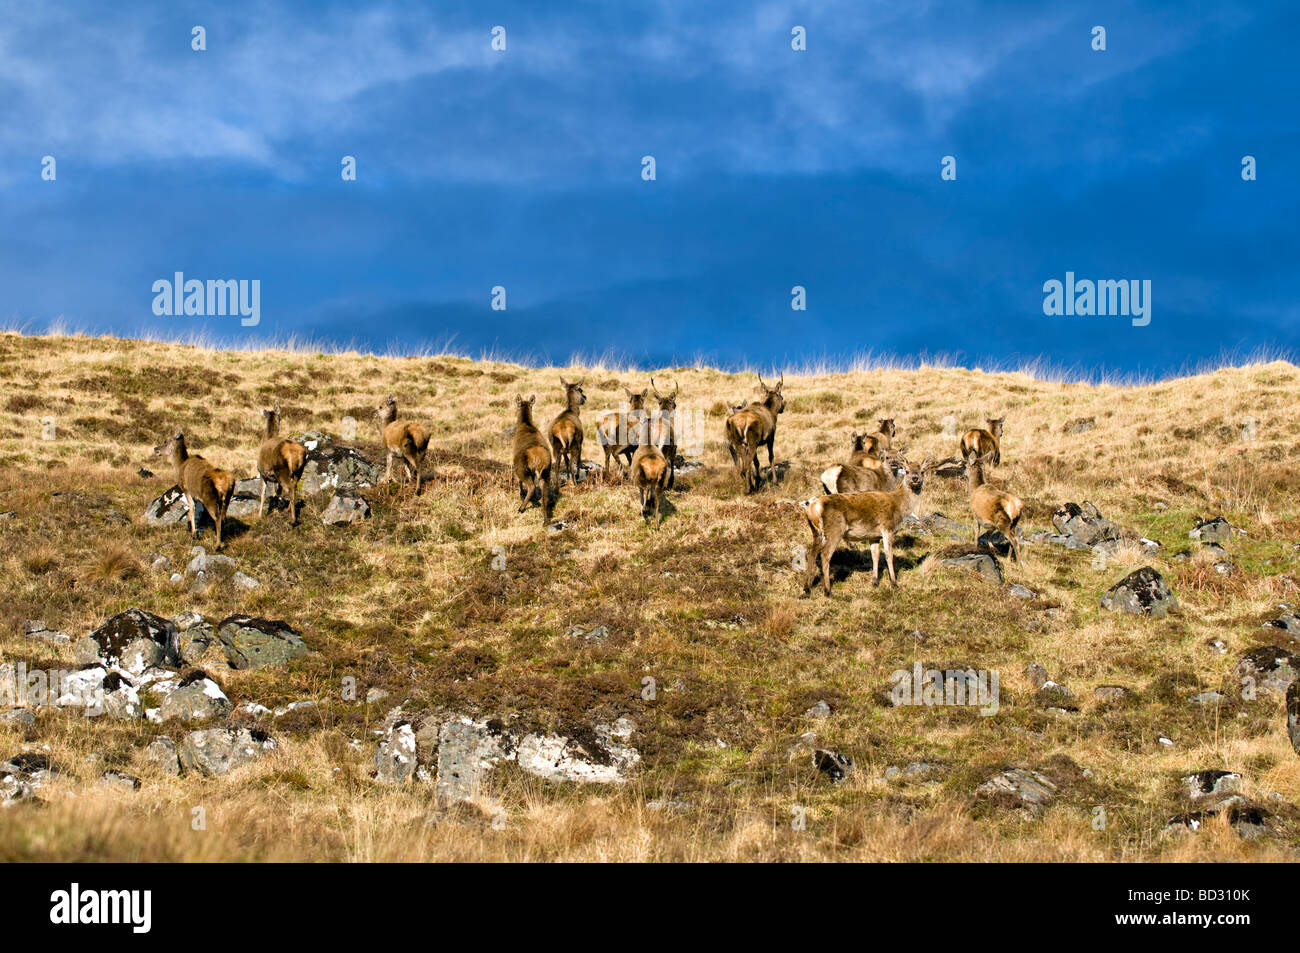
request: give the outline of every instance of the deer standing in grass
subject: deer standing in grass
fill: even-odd
[[[904,472],[898,486],[891,490],[826,495],[801,504],[813,538],[813,549],[804,578],[804,593],[810,592],[820,573],[825,594],[830,597],[832,586],[831,559],[842,539],[852,542],[871,541],[874,587],[880,583],[879,560],[880,550],[883,545],[890,581],[894,586],[898,585],[893,559],[893,537],[902,520],[914,512],[931,460],[927,458],[919,465],[900,460]]]
[[[642,516],[648,522],[653,514],[657,525],[662,523],[662,498],[665,491],[670,485],[671,465],[662,448],[662,441],[670,431],[661,425],[657,441],[652,439],[650,434],[643,432],[629,468],[633,484],[638,490]],[[643,426],[643,431],[648,431],[650,427],[648,420]]]
[[[758,461],[758,447],[766,446],[769,459],[769,470],[774,466],[774,441],[778,415],[784,411],[785,402],[781,392],[783,384],[783,373],[776,386],[769,389],[759,374],[759,384],[763,394],[762,399],[729,416],[726,422],[726,435],[731,456],[739,471],[747,493],[756,491],[761,484],[761,473]]]
[[[265,409],[261,412],[265,420],[265,432],[263,441],[259,449],[257,464],[261,490],[258,515],[260,519],[265,511],[267,483],[273,481],[276,486],[275,495],[277,499],[287,487],[290,496],[291,524],[296,526],[298,522],[296,503],[296,488],[306,463],[306,448],[298,442],[279,436],[281,415],[278,400],[273,409]]]
[[[993,465],[1000,465],[1000,443],[1003,432],[1004,418],[986,418],[988,430],[976,428],[968,430],[962,437],[960,443],[960,452],[963,459],[973,452],[978,457],[990,456]]]
[[[192,536],[197,536],[197,527],[195,501],[200,501],[215,524],[217,536],[216,548],[221,549],[224,517],[234,491],[236,480],[232,473],[215,467],[202,457],[188,453],[183,432],[178,431],[173,437],[153,449],[155,455],[170,458],[175,468],[177,481],[187,502]]]
[[[555,417],[549,428],[551,447],[553,458],[560,472],[567,473],[571,481],[576,483],[578,471],[581,467],[581,453],[583,441],[583,429],[580,417],[580,407],[587,401],[582,387],[583,381],[568,382],[561,376],[560,381],[565,397],[565,410]]]
[[[1023,501],[1010,493],[996,489],[985,484],[984,469],[991,455],[977,456],[971,451],[964,457],[970,493],[970,504],[974,519],[974,541],[978,544],[980,524],[990,524],[1003,533],[1009,541],[1015,561],[1020,564],[1019,520],[1023,509]]]
[[[853,451],[847,463],[834,465],[823,472],[820,479],[826,493],[843,493],[893,489],[895,485],[895,471],[898,466],[898,457],[887,451],[878,456],[867,454],[860,449],[865,436],[854,433],[852,437]]]
[[[624,387],[628,402],[627,411],[609,411],[598,420],[596,429],[598,440],[604,451],[604,468],[602,472],[602,483],[611,471],[611,462],[628,466],[636,448],[636,432],[645,415],[644,407],[649,388],[636,392]],[[620,455],[625,456],[625,461],[619,461]]]
[[[552,469],[552,457],[546,441],[534,422],[533,411],[535,395],[526,400],[516,395],[516,421],[512,447],[512,472],[519,485],[521,503],[518,512],[522,513],[530,504],[535,494],[539,491],[544,523],[549,523],[551,514],[550,486]]]
[[[430,433],[422,424],[406,420],[399,420],[397,404],[394,396],[390,394],[384,403],[377,408],[376,413],[382,442],[387,454],[387,463],[385,482],[391,481],[394,454],[401,457],[407,480],[414,478],[416,495],[421,494],[422,480],[420,471],[429,445]]]
[[[658,417],[653,423],[651,442],[657,446],[667,462],[668,470],[666,489],[672,490],[675,482],[675,462],[678,451],[679,423],[677,411],[678,384],[674,379],[674,389],[671,395],[660,395],[651,377],[651,386],[658,404]]]
[[[865,459],[872,458],[879,459],[883,457],[884,453],[892,448],[892,442],[896,434],[895,421],[891,418],[878,419],[878,431],[860,435],[854,434],[854,450],[848,461],[850,465],[862,466]]]

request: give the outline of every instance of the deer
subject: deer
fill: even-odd
[[[729,451],[745,485],[747,493],[756,491],[762,482],[758,461],[758,448],[766,445],[769,459],[769,469],[774,465],[774,441],[778,416],[785,410],[785,401],[782,395],[783,373],[776,386],[769,388],[758,374],[759,385],[763,393],[762,401],[752,403],[728,417],[726,421],[726,429]]]
[[[832,466],[822,473],[820,479],[826,494],[870,491],[875,490],[892,490],[895,486],[895,474],[899,458],[887,452],[882,458],[868,456],[859,458],[862,462],[856,465],[851,462]]]
[[[679,425],[677,410],[677,399],[680,387],[674,378],[674,391],[669,396],[659,393],[652,377],[650,381],[658,406],[658,419],[654,421],[651,442],[657,445],[667,462],[668,470],[666,489],[673,489],[675,481],[675,463],[678,451]]]
[[[399,455],[403,462],[403,469],[407,480],[414,478],[416,495],[421,494],[422,480],[420,471],[429,445],[430,433],[422,424],[406,420],[399,420],[397,403],[392,393],[376,410],[376,415],[382,444],[387,454],[387,465],[384,482],[391,481],[394,455]]]
[[[988,429],[972,428],[962,436],[960,443],[960,454],[963,459],[973,451],[978,457],[991,456],[992,465],[1000,465],[1000,445],[1005,417],[1001,418],[986,418]]]
[[[648,524],[652,514],[656,521],[656,526],[661,525],[663,517],[662,506],[663,493],[671,486],[671,463],[662,449],[662,444],[645,438],[640,443],[629,466],[632,482],[638,491],[642,516]],[[668,427],[660,430],[660,440],[669,433]]]
[[[598,420],[596,430],[598,440],[604,451],[604,469],[602,473],[602,484],[611,470],[611,461],[628,466],[636,448],[634,431],[639,428],[637,422],[644,418],[644,406],[649,387],[638,392],[624,386],[628,404],[627,411],[609,411]],[[626,463],[619,460],[620,455],[626,456]]]
[[[849,459],[850,465],[861,466],[863,460],[873,457],[878,458],[882,457],[884,453],[892,448],[892,441],[896,434],[895,421],[891,418],[883,418],[878,420],[878,431],[860,435],[854,434],[854,450]],[[859,439],[862,444],[858,446]]]
[[[552,470],[552,456],[546,441],[534,422],[533,409],[536,398],[534,394],[526,400],[520,395],[516,395],[516,420],[512,448],[512,472],[519,485],[521,502],[518,512],[522,513],[530,504],[535,494],[539,491],[544,523],[549,523],[551,514],[550,486]]]
[[[883,544],[889,578],[894,587],[898,587],[893,558],[893,537],[902,520],[913,513],[924,485],[925,474],[931,468],[931,458],[927,457],[919,466],[900,459],[904,474],[893,490],[834,494],[818,497],[801,504],[813,538],[813,552],[803,582],[804,594],[809,593],[820,574],[825,594],[829,598],[832,588],[831,559],[841,541],[871,541],[874,588],[880,583],[879,556]]]
[[[1023,501],[1011,493],[995,489],[985,483],[984,469],[993,454],[978,456],[973,451],[964,456],[970,494],[970,504],[974,520],[974,540],[978,545],[980,524],[990,524],[1003,533],[1009,541],[1015,561],[1020,564],[1019,520],[1023,509]]]
[[[200,501],[215,523],[217,535],[216,549],[220,549],[222,545],[223,523],[226,511],[233,495],[236,479],[232,473],[215,467],[201,456],[188,454],[183,431],[177,431],[174,436],[154,448],[153,455],[170,458],[175,468],[177,480],[188,506],[192,538],[197,536],[197,526],[195,500]]]
[[[550,441],[553,458],[562,473],[567,473],[571,482],[576,482],[578,471],[581,467],[581,452],[583,440],[583,429],[578,410],[587,401],[582,387],[583,381],[568,382],[561,376],[560,381],[565,397],[565,410],[555,417],[549,428]]]
[[[259,519],[264,515],[267,483],[273,481],[276,487],[274,498],[278,498],[287,486],[290,495],[291,525],[298,526],[298,516],[296,506],[296,487],[306,464],[306,449],[301,443],[279,436],[281,415],[278,399],[273,408],[261,411],[265,422],[264,438],[259,448],[257,467],[260,483]]]

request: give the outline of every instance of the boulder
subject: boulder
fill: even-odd
[[[343,489],[334,493],[321,517],[323,523],[328,526],[348,524],[369,518],[371,511],[368,501],[359,493],[353,490]]]
[[[145,524],[151,526],[169,526],[188,522],[189,512],[184,494],[179,485],[174,485],[148,504],[144,513]],[[195,501],[199,520],[207,517],[201,502]]]
[[[237,481],[232,498],[227,509],[227,516],[241,519],[256,518],[262,505],[262,486],[260,478],[254,477]],[[269,513],[275,510],[288,508],[288,498],[277,494],[278,485],[272,480],[266,484],[265,512]]]
[[[438,731],[437,768],[435,784],[435,797],[440,805],[445,806],[462,801],[475,800],[482,795],[486,777],[497,763],[511,753],[509,739],[489,722],[481,722],[462,717],[442,722]]]
[[[283,665],[308,651],[299,633],[286,623],[236,614],[223,619],[218,628],[218,637],[229,664],[236,669],[262,668]]]
[[[813,752],[813,758],[814,766],[819,773],[824,774],[834,783],[842,782],[854,772],[855,768],[854,763],[850,757],[836,752],[824,749],[818,749]]]
[[[1254,649],[1244,654],[1235,669],[1238,680],[1249,678],[1254,679],[1256,690],[1283,695],[1300,674],[1300,655],[1275,644]]]
[[[991,584],[1002,585],[1003,577],[1000,563],[995,554],[990,550],[982,548],[974,549],[968,545],[950,546],[934,555],[939,565],[948,568],[977,573],[983,580]]]
[[[302,494],[315,494],[344,487],[368,487],[378,483],[382,475],[382,467],[370,462],[356,449],[330,444],[327,438],[313,446],[308,446],[304,468],[299,487]]]
[[[638,751],[624,743],[635,728],[627,718],[620,718],[611,725],[597,725],[591,736],[576,739],[548,733],[532,733],[520,740],[516,754],[517,763],[523,770],[550,780],[595,783],[626,783],[631,768],[641,759]]]
[[[1060,536],[1072,538],[1084,547],[1089,548],[1103,540],[1117,540],[1120,536],[1119,526],[1103,517],[1095,505],[1086,501],[1081,504],[1066,502],[1053,513],[1052,524]]]
[[[1190,539],[1219,543],[1225,542],[1231,539],[1235,533],[1240,533],[1221,516],[1210,520],[1201,521],[1187,534]]]
[[[158,768],[162,773],[174,776],[179,775],[180,769],[176,744],[170,738],[160,738],[149,744],[144,750],[143,755],[146,762]]]
[[[1242,776],[1238,773],[1221,770],[1204,770],[1181,778],[1185,792],[1190,799],[1197,800],[1206,797],[1240,793]]]
[[[177,688],[166,695],[159,708],[162,720],[202,721],[225,716],[233,710],[233,705],[217,683],[199,671],[183,680]]]
[[[1288,689],[1285,698],[1285,707],[1288,736],[1295,752],[1300,756],[1300,680],[1292,682]]]
[[[1032,770],[1017,767],[1011,768],[993,776],[977,787],[975,794],[998,806],[1009,808],[1028,818],[1039,818],[1046,807],[1052,803],[1058,790],[1057,785],[1044,775]]]
[[[70,637],[63,632],[49,629],[43,621],[35,620],[28,620],[24,626],[24,635],[29,638],[35,638],[56,645],[66,644],[71,641]]]
[[[265,733],[257,729],[214,728],[189,732],[184,738],[178,750],[178,762],[187,771],[194,771],[207,776],[221,776],[236,768],[253,762],[276,748],[276,742]]]
[[[79,663],[86,664],[100,661],[137,675],[149,667],[161,664],[176,665],[179,661],[179,631],[172,622],[136,608],[132,608],[114,616],[74,645],[74,650]]]
[[[1134,571],[1110,588],[1100,599],[1101,607],[1110,611],[1117,611],[1130,614],[1146,614],[1157,617],[1168,615],[1169,610],[1177,607],[1177,601],[1159,573],[1149,566]]]
[[[409,722],[404,721],[390,727],[386,736],[379,742],[374,758],[375,780],[383,784],[402,785],[409,781],[415,774],[417,766],[415,733]]]

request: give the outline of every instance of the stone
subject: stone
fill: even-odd
[[[15,725],[28,725],[35,724],[36,720],[36,715],[31,709],[24,707],[15,707],[0,712],[0,723]]]
[[[435,781],[435,798],[439,804],[445,806],[458,802],[476,800],[482,796],[487,776],[496,764],[508,754],[509,744],[499,730],[494,732],[489,722],[475,721],[462,716],[442,722],[438,730],[437,766]]]
[[[969,547],[950,547],[937,553],[938,561],[940,566],[977,573],[985,582],[996,585],[1001,585],[1004,579],[999,561],[991,551],[960,551]]]
[[[1008,587],[1008,594],[1015,598],[1026,600],[1031,600],[1037,597],[1037,594],[1029,588],[1019,584],[1014,584]]]
[[[184,738],[178,750],[178,762],[187,771],[194,771],[207,776],[221,776],[236,768],[252,763],[276,748],[276,744],[270,736],[258,729],[238,728],[213,728],[189,732]]]
[[[49,629],[43,621],[29,620],[24,624],[24,635],[29,638],[35,638],[56,645],[69,643],[71,639],[68,635],[60,631]]]
[[[371,508],[369,502],[356,491],[344,489],[334,492],[321,518],[324,525],[331,526],[350,524],[371,517]]]
[[[187,677],[175,690],[166,695],[160,707],[160,714],[163,720],[200,721],[223,717],[231,712],[234,706],[216,682],[200,672]]]
[[[1177,607],[1177,601],[1159,573],[1151,567],[1147,566],[1134,571],[1114,585],[1101,597],[1100,604],[1103,609],[1131,614],[1146,614],[1156,617],[1166,616],[1170,610]]]
[[[175,665],[179,663],[179,630],[170,621],[134,607],[112,617],[87,636],[77,641],[73,649],[80,664],[88,664],[100,661],[137,675],[149,667],[161,664]]]
[[[151,743],[144,749],[143,756],[146,762],[158,768],[162,773],[173,776],[179,775],[180,769],[176,745],[170,738],[159,738]]]
[[[1216,691],[1205,691],[1192,696],[1189,700],[1190,704],[1200,707],[1219,707],[1227,701],[1227,697]]]
[[[1026,676],[1035,689],[1040,689],[1048,680],[1048,673],[1045,667],[1039,663],[1035,662],[1031,662],[1026,665]]]
[[[1058,708],[1066,711],[1077,710],[1074,693],[1064,686],[1049,680],[1039,687],[1036,697],[1036,701],[1040,706],[1050,708]]]
[[[1059,507],[1052,516],[1052,525],[1061,536],[1073,538],[1087,548],[1105,540],[1117,540],[1120,535],[1118,526],[1111,521],[1103,517],[1095,505],[1086,501],[1081,504],[1068,502]]]
[[[1190,799],[1195,800],[1210,796],[1240,793],[1242,776],[1238,773],[1221,770],[1204,770],[1181,778],[1186,794]]]
[[[581,639],[586,642],[594,644],[604,644],[608,640],[610,633],[606,626],[598,625],[588,629],[575,625],[566,630],[566,637]]]
[[[147,526],[170,526],[189,522],[189,510],[182,490],[179,485],[174,485],[150,503],[145,509],[144,519]],[[196,500],[196,522],[207,517],[201,502]]]
[[[274,621],[237,614],[225,618],[218,627],[218,639],[231,667],[237,669],[263,668],[283,665],[309,651],[299,633],[283,621]]]
[[[1016,766],[993,776],[977,787],[976,796],[989,800],[996,805],[1013,809],[1027,817],[1038,818],[1046,807],[1052,803],[1058,790],[1057,785],[1041,773]]]
[[[1270,645],[1256,648],[1244,654],[1236,666],[1236,674],[1239,681],[1248,678],[1254,680],[1256,690],[1279,695],[1283,695],[1300,674],[1300,655],[1280,646]]]
[[[299,485],[300,493],[310,495],[346,487],[369,487],[378,483],[383,473],[383,467],[372,463],[356,449],[332,444],[325,435],[319,435],[319,441],[308,438],[304,445],[307,451],[303,472]]]
[[[382,784],[395,785],[403,785],[414,777],[417,765],[415,732],[409,722],[402,722],[391,727],[384,738],[379,743],[374,757],[375,773],[375,780]]]
[[[1087,432],[1095,428],[1096,424],[1095,417],[1080,418],[1073,418],[1064,425],[1063,432],[1067,435],[1075,435]]]
[[[845,755],[825,749],[818,749],[813,752],[813,758],[814,766],[818,772],[827,776],[834,783],[841,783],[855,771],[855,765],[851,758]]]
[[[195,547],[191,550],[193,557],[187,565],[185,572],[187,576],[195,576],[201,573],[217,578],[229,578],[235,571],[236,563],[233,558],[219,554],[207,554],[202,547]]]
[[[805,712],[805,716],[814,719],[823,719],[829,717],[832,711],[829,705],[823,701],[819,701]]]
[[[1097,686],[1094,690],[1094,697],[1099,701],[1106,703],[1113,703],[1121,700],[1128,695],[1128,690],[1126,687],[1117,685],[1103,685]]]
[[[1210,520],[1200,521],[1188,534],[1190,539],[1219,543],[1229,541],[1235,533],[1241,533],[1220,516]]]
[[[241,571],[236,571],[231,579],[232,584],[236,590],[243,591],[252,591],[261,588],[261,582]]]
[[[178,628],[178,644],[180,659],[188,664],[197,664],[208,650],[216,641],[215,628],[196,612],[187,611],[172,617],[171,621]]]
[[[101,776],[98,782],[98,786],[123,791],[135,791],[141,786],[140,778],[113,770],[107,770]]]
[[[621,784],[629,780],[629,772],[641,758],[639,752],[624,742],[635,728],[628,718],[620,718],[611,725],[596,725],[592,735],[577,739],[548,733],[535,733],[524,736],[519,742],[515,758],[521,769],[549,780],[610,784]]]
[[[901,767],[891,766],[885,770],[885,778],[889,780],[909,780],[924,779],[940,772],[944,767],[937,763],[922,761],[916,761]]]

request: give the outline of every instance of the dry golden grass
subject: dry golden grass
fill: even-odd
[[[212,620],[237,610],[291,621],[315,651],[282,671],[231,672],[215,653],[203,663],[236,703],[320,702],[272,723],[280,751],[222,780],[157,775],[138,754],[156,736],[180,737],[182,725],[126,724],[43,710],[33,727],[0,726],[0,755],[44,749],[65,772],[42,792],[46,805],[0,813],[0,859],[225,860],[816,860],[1154,860],[1295,858],[1300,772],[1276,698],[1202,711],[1186,698],[1212,687],[1236,698],[1233,665],[1244,650],[1286,638],[1259,625],[1296,594],[1300,421],[1286,412],[1300,394],[1300,370],[1277,362],[1135,387],[1046,382],[1025,375],[946,368],[790,376],[776,457],[791,464],[784,483],[743,499],[721,436],[726,403],[752,391],[754,378],[699,367],[655,371],[680,383],[682,406],[709,414],[702,470],[681,476],[661,530],[639,520],[634,489],[616,480],[564,488],[554,516],[569,528],[548,535],[535,508],[518,515],[507,465],[514,393],[538,393],[539,421],[560,410],[559,374],[586,378],[587,460],[599,458],[591,422],[650,375],[597,367],[533,369],[446,356],[409,358],[285,351],[233,352],[128,340],[0,335],[0,513],[0,638],[2,659],[68,666],[70,650],[24,639],[28,618],[77,636],[130,605],[168,616],[193,607]],[[1026,603],[974,578],[916,569],[946,539],[918,535],[897,551],[901,589],[871,589],[868,556],[841,553],[834,598],[802,597],[790,557],[810,536],[793,501],[815,495],[819,470],[845,456],[850,431],[892,415],[910,456],[954,454],[955,436],[987,414],[1007,417],[1002,464],[992,476],[1025,500],[1024,532],[1046,528],[1060,502],[1091,500],[1110,518],[1166,545],[1153,560],[1129,545],[1098,569],[1089,554],[1038,544],[1006,576],[1040,594]],[[263,407],[279,397],[286,433],[340,430],[345,416],[358,420],[358,442],[379,457],[372,410],[388,393],[433,433],[423,496],[388,486],[370,492],[373,519],[346,529],[320,525],[324,497],[308,498],[295,531],[283,516],[228,522],[227,552],[264,587],[247,594],[223,586],[192,598],[146,567],[153,552],[183,565],[191,544],[187,530],[145,527],[143,506],[174,481],[150,448],[178,427],[213,464],[252,476]],[[501,715],[560,732],[627,714],[644,758],[633,783],[617,789],[553,785],[502,766],[482,811],[434,812],[428,787],[388,790],[367,777],[378,722],[399,701],[407,710]],[[1274,835],[1247,841],[1218,821],[1187,837],[1163,834],[1166,819],[1188,808],[1177,791],[1180,775],[1209,767],[1242,771],[1247,795],[1275,807]],[[915,661],[998,670],[1003,694],[1000,714],[882,704],[890,673]],[[1021,821],[973,796],[977,784],[1008,763],[1037,767],[1063,784],[1041,821]],[[1164,574],[1182,605],[1168,620],[1118,618],[1097,609],[1098,595],[1129,570],[1150,562]],[[1225,577],[1203,556],[1170,562],[1197,517],[1221,514],[1249,534],[1227,545],[1239,571]],[[858,771],[840,786],[819,777],[796,739],[808,730],[857,761]],[[1057,717],[1036,706],[1024,666],[1033,660],[1077,694],[1079,712]],[[921,507],[968,519],[962,483],[932,478]],[[905,782],[886,778],[886,768],[920,759],[945,765],[935,778]],[[379,706],[345,702],[339,689],[344,676],[391,693]],[[95,786],[105,765],[140,775],[142,789],[126,794]],[[577,644],[565,630],[604,623],[612,634],[606,645]],[[1107,709],[1091,693],[1103,683],[1129,686],[1133,698]],[[647,673],[662,687],[652,704],[639,696]],[[1066,422],[1093,417],[1095,429],[1067,435]],[[820,699],[834,710],[824,721],[804,715]],[[494,546],[506,550],[506,572],[491,569]],[[508,821],[496,830],[485,812],[500,805]],[[206,830],[192,830],[192,808],[205,808]],[[1106,829],[1093,830],[1094,808],[1105,807]],[[43,420],[54,418],[55,440],[42,439]]]

